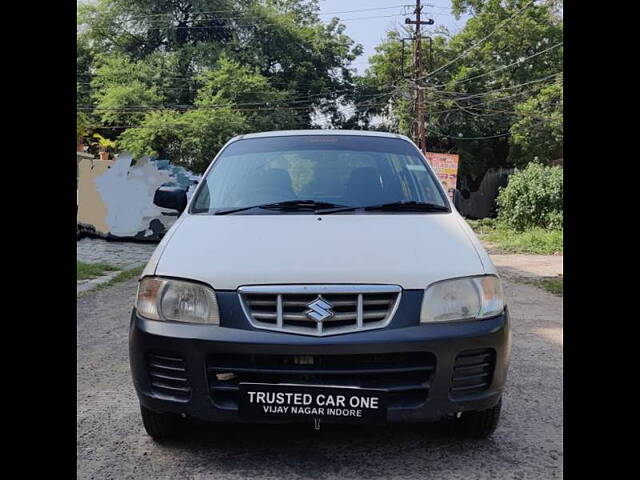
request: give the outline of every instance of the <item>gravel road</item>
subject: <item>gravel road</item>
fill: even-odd
[[[504,401],[501,423],[491,439],[483,441],[454,440],[426,425],[405,425],[371,428],[324,425],[318,433],[309,425],[275,426],[221,426],[195,425],[189,435],[159,446],[145,435],[139,416],[137,399],[130,379],[127,349],[128,322],[135,291],[135,279],[77,299],[77,470],[79,479],[137,478],[176,479],[327,479],[331,478],[350,479],[549,479],[562,477],[563,444],[562,300],[533,286],[505,281],[505,293],[510,307],[513,325],[512,359]]]

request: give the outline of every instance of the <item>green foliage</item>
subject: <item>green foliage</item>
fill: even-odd
[[[223,55],[213,69],[197,78],[201,86],[195,94],[194,107],[184,112],[169,110],[152,111],[147,114],[139,126],[127,130],[121,135],[120,146],[135,155],[163,156],[198,172],[202,172],[210,162],[215,154],[229,138],[237,134],[260,130],[292,128],[298,119],[290,111],[277,109],[277,104],[287,99],[288,92],[278,91],[256,69],[241,65]],[[262,106],[256,112],[255,102],[270,102],[274,107],[270,110],[270,105]]]
[[[488,169],[523,165],[537,156],[540,162],[549,163],[557,158],[562,149],[562,127],[561,82],[554,83],[563,66],[563,29],[557,1],[533,2],[526,0],[453,0],[452,13],[472,15],[460,32],[453,35],[443,28],[436,31],[430,53],[428,41],[422,41],[422,57],[425,61],[425,104],[428,148],[432,151],[460,153],[459,185],[474,189]],[[385,115],[385,128],[415,137],[413,84],[401,77],[401,38],[412,34],[410,30],[403,32],[390,32],[373,57],[363,82],[369,89],[363,92],[364,111]],[[405,44],[404,76],[409,76],[413,73],[411,42]],[[383,105],[376,110],[369,108],[371,101],[364,98],[377,93],[379,97],[376,102]]]
[[[216,136],[234,132],[313,127],[318,114],[329,127],[390,130],[413,136],[415,132],[413,85],[406,77],[412,74],[412,43],[407,41],[403,65],[401,39],[412,33],[408,30],[389,32],[370,62],[370,67],[363,76],[354,76],[350,63],[362,53],[362,46],[355,44],[337,18],[324,23],[319,20],[317,0],[99,0],[78,5],[78,106],[88,116],[90,129],[112,139],[121,139],[137,151],[173,156],[168,159],[198,166],[217,152],[199,152],[220,142],[188,139],[185,132],[208,132]],[[428,146],[431,151],[460,153],[459,183],[461,187],[475,189],[488,168],[522,166],[534,159],[546,164],[562,156],[562,89],[557,77],[563,66],[562,0],[452,0],[452,13],[472,15],[462,30],[454,35],[441,27],[434,32],[432,50],[426,38],[421,44],[427,76],[424,80]]]
[[[174,155],[170,160],[195,165],[213,157],[217,151],[203,151],[223,143],[219,139],[231,133],[282,128],[309,128],[318,110],[336,122],[343,121],[338,108],[352,89],[352,73],[347,67],[363,50],[344,34],[344,27],[336,19],[325,24],[317,17],[318,4],[317,0],[183,0],[176,2],[153,0],[97,0],[78,5],[78,103],[83,111],[88,111],[95,130],[107,137],[121,139],[136,152]],[[186,132],[212,134],[212,139],[191,139]]]
[[[536,227],[554,229],[563,227],[563,169],[559,167],[549,167],[531,162],[524,170],[516,170],[509,178],[507,186],[501,189],[496,201],[499,209],[498,220],[518,231]]]
[[[167,73],[159,66],[154,64],[153,59],[133,61],[121,53],[113,55],[99,55],[96,60],[94,77],[91,83],[96,111],[96,115],[101,122],[107,125],[121,127],[121,131],[128,127],[139,124],[144,117],[144,108],[163,105],[164,97],[160,87],[154,84],[160,81],[163,75]]]
[[[76,122],[77,132],[77,138],[76,136],[77,143],[81,143],[86,139],[89,134],[90,130],[90,122],[89,118],[85,113],[81,112],[77,112],[77,118]]]
[[[277,108],[287,101],[295,93],[284,90],[279,90],[272,86],[267,78],[261,74],[257,68],[243,65],[222,55],[213,69],[198,77],[201,86],[196,95],[194,103],[196,107],[201,109],[214,108],[219,105],[235,106],[246,121],[249,131],[256,131],[295,128],[298,123],[298,119],[294,111]]]
[[[544,254],[555,254],[563,252],[563,229],[531,228],[521,231],[517,231],[510,227],[494,219],[484,219],[480,220],[466,220],[492,253]]]
[[[76,97],[78,106],[92,104],[92,93],[90,83],[91,77],[90,70],[91,66],[94,61],[94,54],[90,45],[85,37],[77,37],[77,58],[76,62],[77,74],[77,92]]]
[[[102,151],[113,151],[117,146],[117,142],[106,138],[101,135],[97,133],[96,132],[93,136],[96,140]]]
[[[513,146],[511,156],[517,164],[532,161],[550,161],[561,158],[563,154],[563,89],[560,81],[542,89],[539,93],[522,103],[516,106],[516,111],[523,115],[511,126],[512,142]]]
[[[126,130],[120,138],[120,146],[122,150],[131,152],[136,157],[144,155],[173,159],[176,163],[187,167],[198,173],[203,172],[216,153],[226,142],[231,137],[247,130],[247,125],[242,115],[228,107],[221,107],[216,109],[204,110],[194,110],[183,113],[168,111],[149,112],[140,126]]]

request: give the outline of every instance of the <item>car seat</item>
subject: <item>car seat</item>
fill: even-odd
[[[347,183],[347,195],[353,204],[362,206],[367,205],[377,204],[384,201],[383,194],[383,188],[380,176],[374,168],[370,167],[359,167],[352,171]]]

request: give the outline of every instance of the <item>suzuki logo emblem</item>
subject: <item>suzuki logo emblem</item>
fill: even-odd
[[[334,313],[332,309],[332,305],[323,299],[321,295],[317,295],[319,296],[312,302],[307,305],[310,308],[304,312],[306,316],[320,323],[334,316]]]

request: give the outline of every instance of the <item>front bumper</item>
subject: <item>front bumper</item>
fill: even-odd
[[[490,408],[498,402],[504,387],[509,360],[511,339],[508,310],[501,315],[487,320],[412,326],[367,331],[320,338],[266,331],[152,321],[142,318],[132,311],[129,342],[131,369],[135,388],[142,405],[154,411],[179,413],[205,420],[219,422],[240,422],[233,381],[218,381],[217,372],[233,372],[240,377],[252,375],[251,380],[277,377],[284,383],[330,384],[347,384],[370,388],[373,381],[378,386],[393,391],[394,399],[389,405],[387,422],[432,421],[457,412]],[[300,375],[309,372],[310,365],[291,365],[290,360],[295,356],[322,360],[335,366],[337,359],[351,369],[353,362],[369,361],[367,374],[349,377],[326,375]],[[150,374],[158,362],[169,374],[166,381]],[[414,362],[424,362],[424,370],[408,373],[404,360]],[[394,359],[399,365],[382,365],[382,359]],[[376,376],[376,365],[387,369]],[[288,362],[284,376],[281,370],[283,363]],[[225,368],[220,368],[220,362],[227,362]]]

